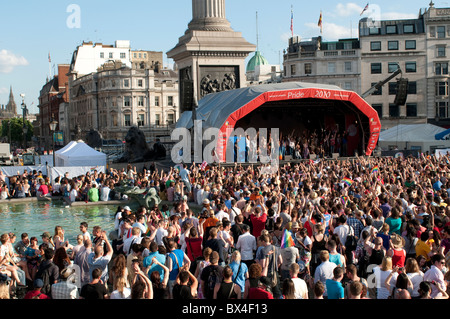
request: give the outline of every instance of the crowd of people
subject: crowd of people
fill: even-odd
[[[1,235],[0,263],[2,267],[2,297],[9,294],[21,298],[20,291],[27,292],[22,298],[85,299],[393,299],[447,299],[448,295],[450,252],[450,169],[449,156],[435,157],[422,154],[420,158],[375,158],[359,157],[350,159],[292,162],[275,168],[268,165],[182,165],[166,171],[152,167],[139,172],[130,166],[122,172],[108,171],[95,177],[88,174],[84,178],[102,185],[109,179],[113,188],[123,182],[143,188],[155,188],[163,201],[158,207],[131,209],[127,206],[118,208],[114,218],[114,229],[106,229],[82,223],[76,243],[69,243],[61,227],[57,227],[53,235],[45,233],[39,238],[22,234],[19,242],[12,233]]]

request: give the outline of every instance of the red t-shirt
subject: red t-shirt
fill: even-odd
[[[266,229],[265,228],[265,224],[267,220],[267,213],[266,215],[265,213],[258,217],[254,215],[252,215],[250,216],[251,222],[253,226],[253,230],[252,235],[256,237],[257,239],[261,234],[262,230]]]
[[[261,288],[256,288],[254,287],[249,289],[248,299],[274,299],[272,294],[269,292]]]
[[[39,297],[39,299],[51,299],[50,297],[44,294],[39,291],[35,290],[31,290],[33,291],[29,291],[24,297],[24,299],[32,299],[39,294],[42,294]]]
[[[39,187],[38,191],[42,193],[42,195],[46,195],[48,192],[48,186],[44,184],[43,184]]]
[[[196,258],[203,256],[202,249],[202,243],[203,239],[202,237],[198,237],[196,238],[185,238],[186,244],[186,251],[188,256],[192,263],[195,259]]]

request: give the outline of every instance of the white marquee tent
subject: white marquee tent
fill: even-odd
[[[78,142],[72,141],[63,148],[55,152],[56,167],[64,167],[87,166],[106,166],[106,162],[107,158],[106,154],[97,151],[89,146],[83,142]]]
[[[442,148],[450,148],[450,140],[437,139],[436,136],[441,134],[446,131],[446,129],[432,124],[415,124],[413,125],[399,125],[381,132],[379,140],[379,146],[384,150],[389,150],[395,147],[399,150],[409,149],[424,152],[429,151],[433,152],[435,149]]]

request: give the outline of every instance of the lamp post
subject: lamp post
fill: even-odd
[[[28,112],[27,107],[24,101],[25,95],[26,94],[20,94],[20,95],[22,98],[22,103],[21,105],[23,113],[23,132],[24,138],[23,136],[24,143],[23,145],[25,151],[27,148],[27,136],[28,128],[26,124],[26,120],[27,112]]]
[[[53,158],[53,167],[55,167],[55,142],[54,133],[56,130],[56,129],[58,122],[52,118],[52,120],[49,124],[50,131],[52,132],[51,136],[52,140],[52,144]]]

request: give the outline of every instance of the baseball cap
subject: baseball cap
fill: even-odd
[[[44,283],[42,279],[37,279],[33,282],[35,283],[33,284],[35,288],[42,288],[44,285]]]
[[[43,238],[51,238],[51,234],[49,232],[45,232],[40,236]]]

